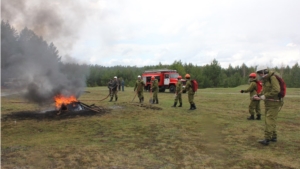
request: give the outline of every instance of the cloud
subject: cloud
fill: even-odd
[[[68,54],[80,61],[86,61],[90,63],[108,66],[114,66],[115,64],[144,66],[148,64],[155,65],[159,63],[172,64],[174,60],[201,65],[209,64],[215,58],[224,68],[229,65],[238,66],[244,63],[248,66],[256,65],[262,60],[275,66],[279,64],[293,65],[299,61],[300,39],[299,9],[300,1],[296,0],[283,1],[279,0],[271,1],[248,0],[242,1],[236,0],[222,1],[224,0],[202,1],[191,0],[183,1],[169,0],[161,1],[157,0],[149,1],[130,0],[126,1],[109,0],[67,1],[52,0],[45,9],[53,10],[52,18],[57,18],[62,28],[68,28],[57,36],[47,37],[56,42],[55,44],[63,55]],[[34,6],[37,0],[20,3],[28,9]],[[54,22],[41,22],[43,28],[52,27],[48,23],[60,26]],[[15,18],[14,23],[27,23]],[[21,19],[27,19],[31,15],[23,15]],[[56,32],[61,29],[52,29]]]

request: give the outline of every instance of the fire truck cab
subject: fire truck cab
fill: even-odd
[[[170,92],[175,92],[176,86],[178,79],[177,79],[179,75],[176,70],[162,69],[158,69],[156,70],[149,70],[145,71],[142,75],[143,81],[145,82],[145,86],[144,89],[148,91],[150,91],[151,85],[151,77],[154,76],[158,81],[159,91],[161,92],[165,92],[165,89],[169,89]]]

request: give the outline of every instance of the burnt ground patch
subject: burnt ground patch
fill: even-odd
[[[156,110],[164,110],[160,107],[156,106],[152,104],[145,104],[135,103],[131,103],[131,105],[143,108],[147,109]]]
[[[56,110],[49,111],[43,112],[31,111],[27,111],[13,112],[9,114],[3,115],[2,114],[1,121],[12,120],[58,120],[72,118],[84,116],[100,116],[102,115],[110,112],[110,109],[99,108],[96,110],[90,110],[70,111],[66,111],[60,112]]]

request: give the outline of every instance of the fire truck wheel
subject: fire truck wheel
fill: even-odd
[[[172,93],[174,93],[176,88],[174,85],[172,85],[169,87],[169,91]]]

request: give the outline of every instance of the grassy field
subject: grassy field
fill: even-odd
[[[183,108],[172,108],[174,100],[174,95],[170,93],[159,93],[159,104],[149,105],[150,93],[144,93],[146,103],[139,105],[137,96],[132,103],[135,94],[132,88],[125,88],[125,92],[118,92],[119,98],[117,102],[99,101],[107,96],[108,92],[106,87],[87,88],[85,93],[78,100],[89,105],[94,104],[103,108],[104,113],[91,116],[82,116],[78,115],[71,118],[60,118],[44,119],[31,117],[27,119],[9,115],[22,112],[38,112],[52,109],[52,107],[42,107],[28,103],[15,94],[1,98],[1,168],[63,168],[75,168],[148,169],[173,169],[177,168],[196,169],[221,169],[225,168],[236,169],[300,169],[300,163],[300,89],[287,89],[287,94],[284,105],[279,114],[277,127],[278,135],[278,142],[265,147],[256,142],[264,137],[264,115],[261,121],[247,121],[248,114],[249,94],[242,94],[238,92],[249,87],[245,85],[234,88],[199,89],[195,96],[196,110],[190,112],[186,94],[183,94]],[[261,101],[262,112],[265,106]]]

